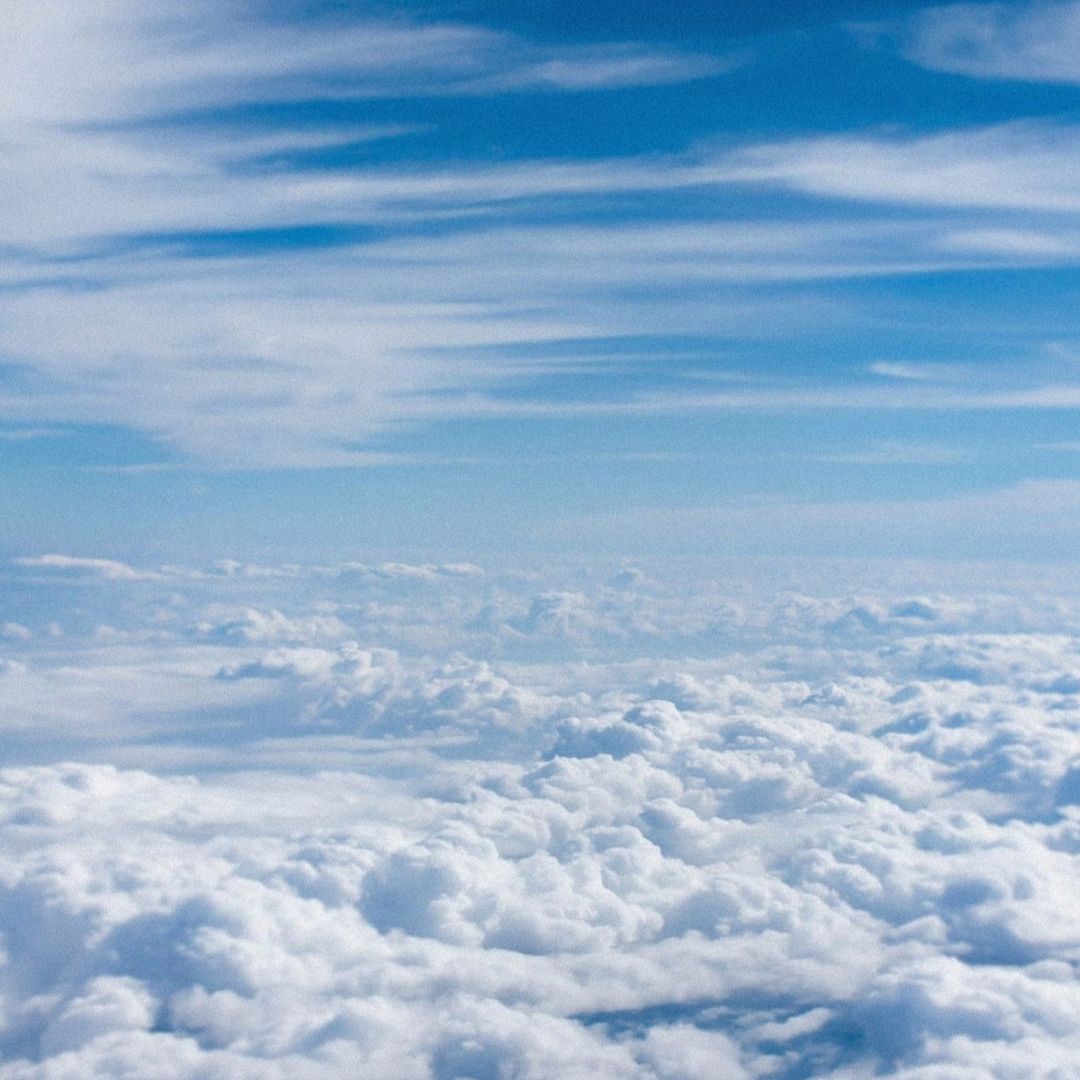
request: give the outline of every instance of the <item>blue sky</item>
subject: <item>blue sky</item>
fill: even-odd
[[[84,5],[17,0],[8,15],[0,104],[6,113],[0,298],[0,514],[7,557],[57,550],[119,558],[543,555],[551,551],[1067,559],[1080,515],[1080,340],[1075,319],[1080,238],[1080,5],[762,4],[758,5],[221,3],[102,1]]]
[[[871,0],[779,3],[262,0],[5,0],[0,51],[0,1080],[78,1077],[438,1080],[496,1077],[638,1080],[1075,1076],[1080,1058],[1080,594],[1075,551],[1080,515],[1080,2],[921,5]]]

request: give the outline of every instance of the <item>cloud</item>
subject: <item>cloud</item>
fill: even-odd
[[[547,403],[530,396],[499,400],[504,391],[529,374],[529,363],[508,363],[503,350],[526,343],[558,349],[568,342],[623,336],[646,319],[659,335],[744,327],[766,302],[697,296],[695,282],[716,290],[760,283],[900,273],[949,264],[919,251],[919,232],[905,226],[820,225],[740,227],[491,228],[463,237],[387,241],[314,257],[309,253],[230,259],[138,261],[141,274],[157,266],[150,278],[102,282],[99,290],[54,286],[8,294],[0,303],[8,318],[2,344],[33,373],[0,395],[0,411],[88,422],[104,418],[151,433],[179,455],[240,467],[367,465],[373,462],[364,442],[405,422],[452,416],[561,415],[680,409],[797,408],[850,400],[853,407],[953,405],[958,395],[885,393],[881,384],[830,389],[756,385],[651,394],[642,399]],[[980,402],[1003,408],[1069,405],[1077,391],[1057,374],[1039,394],[1012,396],[983,393]],[[666,281],[672,288],[693,287],[685,301],[611,294],[613,280],[634,287]],[[768,337],[796,328],[809,314],[798,304],[762,323]]]
[[[60,554],[45,554],[47,555],[21,557],[14,560],[17,566],[47,572],[54,572],[62,576],[100,578],[113,581],[156,580],[163,575],[153,571],[140,570],[118,561],[98,558],[77,557]]]
[[[402,460],[370,448],[373,440],[414,422],[460,416],[550,415],[672,407],[672,400],[551,403],[521,395],[500,402],[502,390],[521,387],[536,371],[513,350],[545,344],[565,357],[569,343],[632,338],[647,324],[655,335],[754,333],[770,339],[852,319],[825,295],[827,283],[930,272],[1071,264],[1078,256],[1075,130],[1067,124],[1010,124],[917,137],[869,135],[595,159],[329,166],[325,154],[381,140],[430,138],[425,125],[398,121],[309,125],[272,108],[241,124],[224,110],[235,102],[278,103],[345,94],[497,93],[530,88],[618,86],[704,74],[714,61],[645,45],[541,46],[479,27],[405,20],[272,23],[244,8],[196,9],[101,0],[72,17],[57,4],[16,6],[7,96],[19,101],[0,175],[7,214],[1,345],[21,374],[0,393],[0,415],[42,432],[55,423],[112,423],[149,434],[175,459],[243,467],[365,466]],[[908,217],[809,210],[802,220],[671,219],[671,203],[707,190],[749,187],[906,207]],[[585,210],[541,227],[536,200],[602,200],[635,194],[652,208],[639,218],[596,225]],[[1075,387],[1055,387],[991,399],[1001,408],[1075,405]],[[687,394],[699,408],[786,407],[790,396]],[[772,290],[792,281],[815,285],[800,301],[776,305]],[[943,205],[963,212],[945,221],[931,211]],[[1003,220],[1001,212],[1039,215],[1039,220]],[[198,125],[176,113],[202,108]]]
[[[47,431],[44,419],[101,418],[149,433],[181,451],[224,463],[355,465],[390,460],[356,445],[414,412],[412,405],[477,379],[476,365],[433,363],[418,354],[426,348],[574,336],[588,329],[519,305],[445,302],[422,287],[400,289],[369,265],[359,270],[379,295],[327,288],[326,267],[222,265],[214,285],[187,258],[200,241],[245,251],[264,233],[342,232],[414,225],[419,219],[474,215],[480,206],[547,192],[607,190],[618,165],[538,162],[531,167],[329,168],[319,156],[385,139],[424,136],[425,124],[386,122],[312,124],[296,118],[287,106],[313,100],[587,91],[678,82],[717,74],[732,62],[646,43],[600,42],[587,46],[546,46],[484,27],[395,16],[286,18],[241,2],[219,5],[93,0],[73,15],[64,4],[17,2],[7,14],[0,97],[9,118],[0,184],[6,206],[4,284],[29,283],[31,292],[6,313],[26,331],[3,344],[26,358],[28,382],[51,391],[36,404],[6,386],[0,414]],[[68,309],[55,328],[83,319],[84,344],[73,349],[56,334],[45,347],[37,320],[52,303]],[[133,384],[152,369],[164,408],[146,416],[138,402],[154,397]],[[79,299],[71,259],[106,292]],[[79,356],[110,375],[88,380]],[[280,424],[291,414],[297,419],[291,439]],[[283,431],[280,440],[259,435],[272,427]],[[157,269],[142,261],[151,250]]]
[[[838,463],[875,466],[908,465],[947,465],[968,460],[971,456],[969,451],[952,446],[896,441],[882,441],[865,448],[819,455],[819,460]]]
[[[1071,83],[1080,82],[1080,6],[1071,2],[1047,2],[1035,3],[958,4],[928,9],[919,15],[910,27],[906,53],[910,59],[929,68],[979,78]]]
[[[174,459],[243,467],[365,466],[402,460],[370,448],[408,423],[459,416],[560,415],[676,408],[811,407],[814,394],[734,392],[555,404],[528,395],[498,400],[536,374],[514,349],[636,337],[644,324],[656,335],[754,333],[770,338],[852,318],[825,297],[826,283],[940,271],[1071,264],[1080,252],[1072,126],[1027,123],[923,136],[854,136],[727,148],[704,145],[665,155],[481,163],[329,166],[320,156],[375,141],[431,136],[425,125],[402,122],[308,125],[272,108],[241,124],[223,111],[232,102],[278,103],[344,94],[497,93],[537,86],[583,88],[692,77],[712,69],[708,59],[624,43],[568,48],[543,47],[478,27],[404,20],[279,25],[237,7],[185,9],[102,0],[73,18],[55,4],[16,6],[8,91],[20,104],[0,173],[6,245],[0,345],[22,373],[0,392],[0,415],[39,431],[54,423],[112,423],[149,434]],[[808,212],[802,220],[671,219],[671,200],[745,186],[907,207],[907,217]],[[539,226],[536,200],[605,200],[626,194],[656,205],[641,218],[598,224],[582,213]],[[1052,386],[988,397],[998,408],[1072,406],[1076,388]],[[798,303],[775,304],[772,289],[792,281],[819,286]],[[1049,220],[1000,221],[1000,211],[1051,215]],[[941,205],[963,211],[946,222],[930,211]],[[198,125],[176,114],[202,108]],[[308,235],[323,237],[315,251],[301,241]]]
[[[808,193],[865,201],[906,205],[1033,211],[1074,215],[1080,207],[1080,186],[1070,165],[1080,134],[1074,125],[1024,121],[979,128],[955,129],[929,135],[892,137],[850,136],[803,139],[771,146],[752,147],[736,154],[730,162],[731,176],[740,173],[745,180],[773,182]],[[1033,256],[1076,249],[1071,233],[1003,229],[1000,220],[989,227],[957,234],[954,222],[940,242],[943,248]]]
[[[20,442],[53,439],[67,436],[70,432],[57,428],[15,428],[7,430],[0,431],[0,442]]]
[[[341,620],[330,614],[312,616],[299,619],[291,619],[276,610],[263,611],[249,608],[238,612],[231,618],[228,613],[212,612],[219,617],[217,621],[203,620],[195,628],[196,634],[209,640],[261,643],[283,642],[312,644],[322,639],[338,640],[349,635],[349,629]]]
[[[481,568],[472,563],[424,564],[413,564],[398,562],[388,562],[376,566],[360,563],[349,563],[337,571],[342,578],[369,581],[436,582],[448,579],[466,579],[482,577],[484,572]]]
[[[662,573],[649,564],[609,585],[610,570],[574,571],[575,591],[557,577],[423,574],[419,590],[374,574],[348,579],[331,567],[283,567],[279,573],[131,577],[87,583],[65,618],[112,598],[119,635],[0,640],[20,661],[3,667],[6,765],[0,772],[1,1077],[210,1074],[320,1077],[603,1076],[628,1080],[728,1076],[1016,1072],[1018,1051],[1061,1072],[1077,1051],[1071,959],[1080,945],[1080,922],[1070,904],[1080,847],[1078,598],[1073,591],[1004,578],[1014,594],[883,589],[838,593],[834,565],[821,592],[731,594],[733,579]],[[336,635],[407,637],[450,600],[443,641],[432,651],[353,644]],[[347,590],[393,596],[391,617],[342,598]],[[218,616],[223,633],[191,632],[200,612]],[[526,637],[547,654],[499,656]],[[82,729],[79,764],[59,736]],[[29,716],[33,740],[12,725]],[[526,614],[514,637],[503,625]]]
[[[309,124],[273,107],[242,124],[226,112],[235,103],[295,103],[315,97],[524,92],[530,88],[588,89],[695,77],[717,69],[713,59],[645,45],[543,46],[481,27],[403,19],[309,20],[295,27],[234,5],[211,9],[100,0],[74,17],[55,3],[15,6],[7,90],[16,114],[0,174],[7,214],[1,346],[21,373],[0,392],[0,415],[38,432],[55,423],[111,423],[149,434],[171,459],[245,468],[363,466],[403,460],[370,447],[410,423],[465,416],[579,416],[698,409],[830,407],[838,398],[817,388],[733,386],[725,393],[669,392],[565,402],[517,392],[537,374],[520,346],[546,346],[564,358],[571,343],[626,340],[647,324],[654,335],[757,335],[771,339],[851,322],[852,314],[828,299],[829,283],[931,272],[1072,264],[1080,253],[1074,126],[1028,122],[918,136],[873,134],[720,147],[706,143],[674,153],[589,159],[329,166],[324,155],[382,140],[430,138],[427,126],[403,121]],[[904,208],[906,214],[809,208],[800,220],[672,218],[671,204],[705,191],[749,188]],[[985,387],[975,408],[1073,408],[1078,391],[1058,378],[1039,385]],[[651,206],[641,217],[596,224],[585,210],[538,225],[537,200],[601,201],[629,195]],[[955,399],[855,385],[839,396],[840,407],[951,407]],[[776,305],[773,290],[794,281],[806,285],[802,300]],[[301,241],[307,234],[323,238],[314,251]],[[201,108],[197,125],[179,113]]]
[[[161,0],[149,6],[122,0],[93,0],[74,15],[56,0],[39,3],[17,0],[9,14],[0,97],[15,118],[56,122],[100,121],[253,100],[491,92],[509,85],[579,89],[676,81],[714,73],[728,65],[711,57],[625,44],[572,50],[535,45],[513,35],[453,22],[423,22],[400,18],[277,20],[239,1],[218,5]]]
[[[965,369],[953,364],[899,361],[883,361],[872,362],[868,367],[870,373],[892,379],[920,382],[937,382],[954,380],[965,375]]]

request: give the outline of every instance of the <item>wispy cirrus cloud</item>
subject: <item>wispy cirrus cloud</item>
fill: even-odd
[[[926,443],[884,440],[859,448],[828,453],[820,455],[820,460],[831,463],[873,466],[897,466],[902,465],[935,466],[955,464],[970,459],[971,453],[958,446]]]
[[[535,227],[504,223],[420,239],[400,237],[318,251],[210,258],[175,252],[139,252],[73,268],[72,283],[54,282],[0,294],[0,347],[25,367],[22,379],[0,388],[0,412],[19,420],[86,422],[104,419],[150,432],[170,446],[204,460],[250,466],[376,464],[397,459],[362,449],[362,441],[406,422],[458,416],[595,416],[697,410],[864,408],[902,409],[1072,407],[1078,393],[1060,364],[1031,363],[985,371],[977,379],[954,364],[877,363],[862,381],[827,388],[799,379],[757,386],[745,380],[720,392],[694,384],[548,403],[536,392],[503,399],[503,392],[544,370],[544,347],[557,351],[563,366],[589,367],[588,340],[619,340],[646,322],[653,334],[726,332],[770,341],[806,323],[841,325],[847,315],[812,296],[777,311],[765,290],[788,282],[809,284],[1011,264],[999,255],[944,255],[936,249],[937,221],[872,221],[782,222]],[[506,352],[527,343],[538,349],[536,362]],[[93,291],[82,286],[87,272],[98,278]]]
[[[1071,83],[1080,82],[1080,3],[1047,1],[1033,3],[1000,3],[958,4],[931,8],[918,15],[909,28],[906,55],[912,60],[929,68],[978,78]]]
[[[0,430],[0,442],[14,443],[56,439],[68,436],[71,433],[61,428],[33,427],[19,427],[4,430]]]
[[[750,387],[718,393],[682,392],[652,392],[621,399],[561,401],[530,400],[517,402],[489,395],[470,394],[451,403],[450,412],[462,416],[560,418],[618,416],[649,416],[686,413],[728,413],[751,412],[790,414],[805,412],[978,412],[1016,410],[1072,410],[1080,408],[1080,384],[1063,382],[1001,388],[984,383],[965,387],[941,386],[913,389],[863,385],[847,385],[823,388],[816,385],[792,384],[764,389]]]
[[[460,173],[446,169],[363,173],[283,168],[280,155],[323,152],[422,131],[422,125],[403,123],[296,123],[276,108],[312,100],[504,94],[513,91],[589,91],[668,83],[716,74],[732,66],[728,59],[623,41],[562,47],[537,45],[508,33],[451,22],[418,22],[401,15],[377,19],[274,22],[239,0],[223,5],[97,0],[74,11],[64,3],[17,0],[6,19],[0,66],[0,105],[6,117],[0,194],[9,210],[0,240],[22,251],[136,233],[335,224],[385,218],[388,205],[473,203],[566,190],[609,189],[613,170],[528,169],[520,178],[510,169]],[[250,111],[239,120],[228,111],[239,105]],[[264,110],[263,121],[251,120],[251,109]]]
[[[851,222],[728,224],[705,225],[497,226],[423,239],[396,238],[324,251],[225,258],[192,257],[176,253],[139,253],[76,269],[72,282],[45,284],[0,295],[0,346],[27,369],[20,381],[0,388],[0,412],[19,419],[114,422],[136,427],[204,460],[247,465],[371,464],[384,460],[353,444],[405,421],[452,416],[614,414],[685,409],[950,406],[973,396],[928,388],[925,394],[880,384],[827,390],[803,385],[740,387],[721,394],[698,387],[547,407],[535,394],[500,403],[493,395],[529,377],[529,359],[510,360],[504,350],[524,343],[561,349],[562,363],[579,364],[564,343],[621,338],[646,321],[652,334],[729,332],[771,339],[811,317],[819,323],[846,317],[812,298],[775,311],[766,294],[745,296],[744,288],[899,275],[998,263],[934,253],[935,224]],[[80,284],[87,271],[99,278],[93,291]],[[973,387],[985,403],[994,386]]]
[[[246,0],[138,3],[133,0],[93,0],[74,9],[60,0],[13,0],[6,13],[0,100],[10,117],[30,122],[103,123],[252,101],[495,92],[513,88],[590,89],[673,82],[714,74],[733,65],[732,59],[626,42],[566,47],[537,45],[513,34],[448,20],[416,21],[403,14],[356,18],[274,18]]]
[[[529,363],[507,357],[515,347],[650,335],[723,334],[769,339],[805,326],[837,326],[859,315],[828,296],[834,283],[963,271],[1069,265],[1080,259],[1079,127],[1057,124],[1008,124],[922,136],[883,134],[801,138],[720,148],[706,142],[676,153],[558,159],[331,165],[320,154],[431,134],[422,123],[299,124],[274,106],[318,97],[473,94],[607,88],[715,74],[726,61],[638,44],[543,46],[481,27],[406,19],[273,23],[242,6],[184,8],[101,0],[68,18],[64,5],[18,3],[0,98],[14,103],[0,180],[4,202],[0,350],[20,374],[0,385],[0,416],[27,424],[98,420],[133,427],[203,461],[251,466],[363,465],[386,461],[362,444],[405,423],[455,416],[604,414],[678,409],[803,408],[810,402],[931,408],[958,395],[857,384],[837,392],[798,385],[721,394],[660,389],[552,405],[527,392],[500,402],[499,391],[529,383]],[[1065,407],[1075,396],[1059,379],[981,387],[963,398],[991,407]],[[724,216],[725,202],[747,192],[768,200],[794,191],[807,200],[798,214]],[[263,108],[262,119],[240,123],[225,111],[242,102]],[[596,220],[621,199],[637,201],[635,214]],[[775,289],[803,285],[799,299],[775,303]],[[203,109],[199,124],[176,122],[177,111]],[[305,250],[308,233],[326,240]]]
[[[1080,179],[1074,165],[1080,145],[1080,127],[1072,124],[1026,121],[975,128],[956,128],[929,135],[861,135],[804,139],[746,148],[728,158],[729,179],[778,184],[815,195],[887,204],[1076,215],[1080,210]],[[969,234],[969,247],[1019,252],[1053,251],[1062,238],[1050,232],[1031,231],[1030,222],[1020,232],[1012,232],[997,220],[987,232]]]
[[[0,191],[22,212],[5,220],[0,236],[16,252],[102,253],[103,241],[201,232],[331,225],[403,226],[423,221],[467,221],[526,200],[589,198],[751,188],[784,188],[831,199],[915,207],[948,208],[996,216],[938,224],[933,242],[939,256],[999,257],[1033,261],[1075,258],[1080,249],[1080,185],[1073,164],[1080,149],[1080,126],[1027,121],[927,135],[864,135],[799,139],[719,151],[702,146],[675,155],[569,160],[521,159],[509,165],[352,166],[346,169],[292,165],[284,170],[274,155],[298,149],[326,149],[416,133],[415,125],[369,125],[237,131],[228,128],[140,129],[125,133],[45,132],[26,145],[13,144],[0,172]],[[756,230],[767,222],[744,224],[745,240],[733,229],[729,244],[753,244]],[[706,229],[701,242],[708,246],[716,231]],[[1001,218],[1001,212],[1045,217]],[[683,229],[685,249],[694,226]]]

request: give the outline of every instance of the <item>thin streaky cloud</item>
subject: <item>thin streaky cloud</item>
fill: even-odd
[[[867,368],[870,373],[891,379],[914,382],[935,382],[971,379],[979,375],[978,368],[955,363],[915,361],[901,361],[881,360],[872,362]]]
[[[811,295],[802,305],[775,306],[766,294],[746,296],[745,290],[795,282],[813,285],[999,266],[928,253],[941,224],[927,220],[898,222],[858,221],[585,225],[488,227],[441,237],[399,238],[325,251],[217,258],[143,252],[78,267],[79,276],[101,275],[94,289],[57,283],[0,295],[0,346],[35,376],[24,387],[0,387],[0,414],[22,421],[113,422],[146,430],[175,451],[219,464],[362,466],[371,461],[359,444],[404,422],[468,416],[618,415],[687,409],[894,408],[1066,407],[1072,399],[1069,386],[1032,396],[1034,373],[1022,388],[1006,377],[1000,399],[982,385],[965,395],[899,393],[849,386],[832,391],[780,388],[771,393],[644,395],[634,399],[548,405],[540,399],[501,404],[494,394],[542,373],[504,350],[626,338],[646,322],[653,334],[724,333],[768,339],[796,331],[804,319],[841,319]],[[968,374],[959,365],[884,367],[879,363],[870,374],[955,380]],[[1047,386],[1068,381],[1043,373]],[[701,363],[683,360],[691,376]]]
[[[560,419],[612,416],[642,416],[698,412],[715,413],[738,412],[791,413],[825,411],[870,410],[886,412],[917,411],[1080,410],[1080,384],[1060,384],[999,391],[974,389],[964,391],[939,386],[922,390],[873,386],[847,386],[831,389],[797,387],[691,394],[660,392],[635,396],[623,400],[517,401],[471,393],[439,401],[447,416],[525,417]]]
[[[161,456],[160,483],[186,468],[347,468],[431,460],[427,439],[441,422],[578,418],[598,425],[643,416],[873,410],[879,414],[1074,410],[1078,396],[1072,374],[1030,361],[1047,339],[1069,337],[1061,301],[1055,321],[981,298],[970,280],[1052,282],[1080,261],[1080,128],[1075,119],[986,108],[977,127],[970,112],[885,122],[870,96],[826,132],[780,110],[764,125],[731,98],[766,79],[782,79],[790,101],[822,91],[766,64],[778,58],[775,39],[672,35],[512,31],[456,18],[436,6],[427,16],[278,16],[250,5],[102,0],[78,7],[16,0],[0,99],[11,106],[0,171],[5,259],[0,309],[0,414],[11,425],[105,424],[144,441],[134,459],[80,466],[83,476],[133,476]],[[490,460],[472,445],[433,455],[447,461]],[[605,366],[575,356],[576,342],[604,352]],[[678,81],[684,115],[671,112],[671,84]],[[697,80],[743,64],[737,79]],[[617,139],[603,129],[624,108]],[[62,449],[42,447],[36,456],[61,461]],[[944,365],[905,358],[958,356]]]
[[[957,446],[895,441],[883,441],[866,447],[818,455],[817,460],[828,463],[872,466],[911,465],[933,466],[950,465],[970,460],[973,456],[971,451]]]
[[[1074,166],[1080,146],[1080,128],[1073,124],[1038,121],[1018,121],[977,128],[956,128],[929,135],[883,137],[870,134],[816,138],[746,148],[725,158],[728,180],[777,184],[811,194],[886,204],[1022,211],[1074,215],[1080,210],[1080,178]],[[1011,235],[994,226],[982,241],[1017,254],[1033,245],[1002,241]],[[1035,248],[1048,246],[1041,239]]]
[[[84,575],[114,581],[130,581],[157,580],[162,576],[159,572],[139,569],[115,560],[51,553],[46,555],[20,557],[14,560],[15,565],[27,569]]]
[[[585,90],[673,82],[718,73],[732,61],[622,43],[566,49],[538,46],[508,33],[451,22],[422,23],[403,18],[276,22],[256,17],[248,4],[163,1],[148,6],[128,0],[99,0],[74,8],[58,0],[16,0],[7,15],[0,98],[13,119],[34,122],[102,122],[255,101],[498,93],[510,87]]]

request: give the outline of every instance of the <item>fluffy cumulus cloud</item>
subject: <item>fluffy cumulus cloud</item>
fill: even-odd
[[[1074,892],[1080,852],[1080,606],[1072,601],[922,591],[758,594],[679,584],[631,567],[591,579],[416,567],[102,573],[95,563],[50,559],[11,566],[8,581],[37,580],[50,568],[67,586],[42,610],[0,613],[21,631],[2,637],[6,766],[0,774],[0,1078],[92,1077],[659,1078],[1070,1077],[1080,1050],[1080,909]],[[453,641],[431,636],[433,611]],[[69,568],[95,571],[73,588]]]

